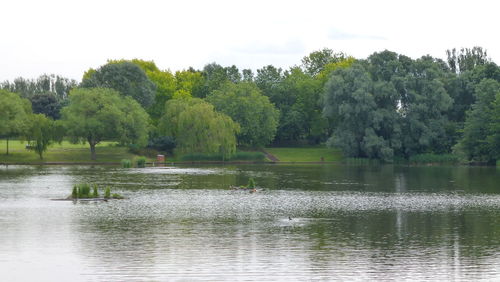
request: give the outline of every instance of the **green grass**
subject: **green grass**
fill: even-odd
[[[266,148],[265,150],[279,159],[279,161],[286,162],[321,162],[321,157],[323,157],[326,162],[338,161],[342,161],[342,154],[340,150],[323,147],[292,147],[270,148]]]
[[[200,153],[187,154],[180,157],[180,161],[237,161],[251,161],[260,162],[265,160],[265,155],[261,152],[254,152],[240,151],[235,154],[229,158],[223,159],[222,154],[198,154]]]
[[[33,151],[29,151],[25,149],[26,142],[22,142],[15,140],[9,140],[9,155],[5,155],[6,149],[6,140],[0,140],[0,162],[17,163],[30,163],[53,162],[94,162],[90,158],[90,149],[88,144],[75,144],[65,141],[60,144],[53,144],[43,155],[44,159],[40,160],[38,155]],[[128,148],[115,146],[116,142],[102,142],[96,146],[96,154],[97,158],[96,162],[100,163],[115,162],[119,163],[123,159],[131,159],[135,156],[128,152]]]

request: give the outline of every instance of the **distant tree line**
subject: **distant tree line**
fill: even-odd
[[[215,153],[230,157],[236,150],[236,146],[255,148],[267,146],[314,145],[323,143],[341,149],[346,156],[378,159],[390,162],[396,158],[407,159],[420,154],[455,154],[464,160],[492,163],[500,158],[500,69],[481,47],[448,50],[446,60],[425,56],[415,59],[389,51],[376,52],[366,59],[358,59],[326,48],[311,53],[303,58],[300,64],[285,70],[269,65],[255,71],[211,63],[199,71],[192,68],[175,72],[159,69],[153,61],[133,60],[111,60],[99,68],[86,70],[81,82],[53,75],[43,75],[33,81],[21,78],[0,83],[0,107],[8,108],[0,112],[0,136],[5,138],[24,137],[32,142],[46,130],[48,143],[66,136],[72,140],[88,142],[95,159],[95,145],[104,140],[118,140],[122,145],[147,146],[161,150],[173,150],[179,153]]]

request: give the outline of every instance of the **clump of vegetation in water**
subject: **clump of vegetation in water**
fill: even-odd
[[[90,185],[88,184],[79,184],[75,186],[77,186],[78,192],[77,191],[78,198],[89,198],[91,197],[90,192]]]
[[[93,186],[92,184],[92,194],[91,191],[91,186],[88,184],[77,184],[73,186],[72,193],[70,197],[67,198],[72,199],[99,199],[99,195],[98,186],[94,184]],[[105,190],[103,199],[123,199],[124,197],[116,193],[111,194],[111,191],[109,187],[106,187]]]
[[[253,189],[256,187],[255,180],[252,178],[249,179],[249,180],[246,188]]]
[[[124,197],[119,194],[115,193],[113,193],[112,196],[113,199],[123,199]]]
[[[128,159],[122,159],[121,162],[123,168],[130,168],[132,164],[132,162]]]
[[[136,167],[140,168],[144,168],[146,163],[146,157],[138,157],[136,160]]]
[[[107,186],[105,190],[105,194],[104,198],[106,199],[109,199],[111,196],[110,188],[108,187]]]
[[[98,198],[99,196],[97,185],[94,184],[93,187],[93,196],[94,198]]]

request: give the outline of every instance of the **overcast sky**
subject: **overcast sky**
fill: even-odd
[[[138,1],[110,0],[7,0],[0,3],[0,81],[17,77],[34,78],[44,73],[53,73],[80,80],[84,71],[105,64],[107,59],[128,59],[137,58],[155,61],[160,69],[180,70],[191,66],[200,70],[207,63],[216,62],[222,65],[237,65],[240,69],[247,68],[257,69],[267,64],[287,68],[300,63],[301,58],[313,51],[326,47],[337,51],[341,51],[358,58],[365,58],[374,52],[387,49],[416,58],[426,54],[445,59],[445,49],[464,47],[483,46],[495,63],[500,63],[499,6],[495,1],[472,0],[468,1],[421,0],[409,1],[313,1],[272,1],[247,0],[165,1],[143,0]]]

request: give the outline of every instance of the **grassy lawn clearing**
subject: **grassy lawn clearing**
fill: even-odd
[[[22,142],[17,140],[9,140],[9,155],[5,155],[6,149],[6,140],[0,140],[0,162],[15,163],[30,163],[53,162],[90,162],[105,163],[114,162],[118,163],[123,159],[131,159],[135,156],[128,152],[128,148],[114,146],[117,142],[103,142],[96,146],[97,157],[97,161],[91,161],[90,156],[90,149],[88,144],[75,144],[65,141],[60,144],[53,144],[43,155],[44,159],[40,160],[38,155],[33,151],[29,151],[25,149],[26,142]]]

